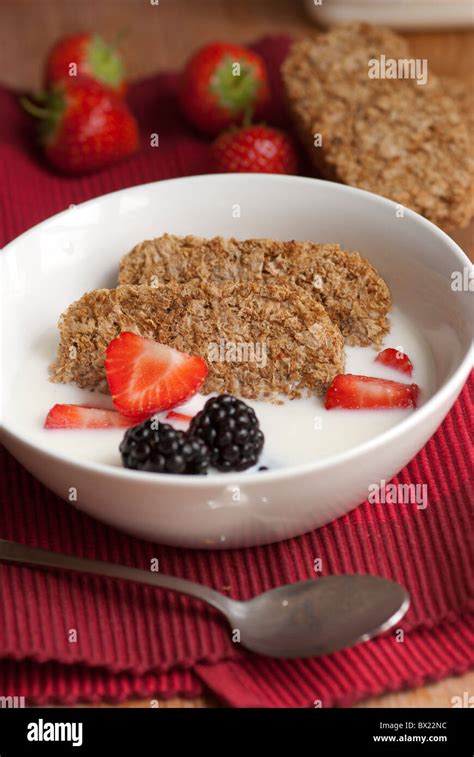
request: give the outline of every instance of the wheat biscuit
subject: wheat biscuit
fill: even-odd
[[[275,284],[241,283],[218,284],[201,282],[171,283],[155,287],[127,285],[112,289],[100,289],[87,293],[64,312],[59,319],[60,339],[56,363],[51,367],[51,379],[56,382],[77,383],[81,388],[107,390],[104,362],[107,345],[122,332],[129,331],[205,358],[209,366],[209,373],[202,391],[206,394],[212,392],[228,392],[247,398],[275,400],[281,394],[292,398],[324,392],[334,376],[344,370],[344,340],[338,328],[331,320],[322,306],[304,290],[282,280]]]
[[[391,304],[390,291],[373,266],[358,253],[344,250],[338,245],[295,241],[283,242],[270,239],[252,239],[243,241],[218,237],[207,239],[194,236],[183,237],[166,234],[156,239],[142,242],[120,261],[119,284],[143,284],[154,285],[175,281],[221,282],[226,281],[275,282],[282,276],[302,287],[318,302],[324,306],[332,320],[338,325],[349,344],[359,345],[380,344],[389,330],[387,314]]]
[[[329,32],[295,42],[281,68],[290,111],[301,139],[318,171],[326,177],[382,195],[418,212],[440,226],[448,228],[466,226],[474,213],[474,194],[472,190],[474,167],[469,129],[466,116],[459,107],[455,97],[451,97],[445,82],[437,77],[428,66],[427,84],[418,84],[416,78],[370,78],[368,73],[370,60],[409,60],[413,57],[405,40],[389,30],[362,23],[355,23],[333,28]],[[315,146],[315,135],[321,135],[321,146]]]

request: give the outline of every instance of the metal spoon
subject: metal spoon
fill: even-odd
[[[269,590],[247,601],[236,601],[206,586],[176,577],[106,562],[75,557],[0,539],[0,560],[70,570],[128,580],[183,593],[207,602],[224,615],[235,633],[234,637],[246,648],[263,655],[281,658],[301,658],[326,654],[367,640],[389,629],[403,617],[409,606],[409,593],[399,584],[381,577],[361,574],[347,574],[307,580]]]

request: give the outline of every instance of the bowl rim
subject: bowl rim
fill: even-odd
[[[4,423],[0,426],[6,434],[30,449],[35,450],[57,462],[64,463],[77,469],[131,481],[135,480],[143,484],[152,483],[158,487],[167,484],[185,488],[194,487],[200,488],[234,484],[236,479],[246,485],[268,483],[295,478],[342,465],[367,454],[409,432],[436,412],[454,394],[462,389],[474,362],[474,344],[471,339],[470,347],[450,378],[419,408],[415,409],[409,416],[385,431],[353,447],[318,460],[262,472],[246,473],[214,473],[210,476],[185,476],[178,474],[140,472],[108,464],[91,461],[76,461],[69,456],[50,450],[28,440],[26,436],[13,430]],[[254,173],[223,173],[219,174],[201,174],[154,181],[119,189],[76,204],[75,208],[81,208],[117,195],[142,191],[144,188],[177,182],[196,183],[239,181],[245,183],[249,181],[310,184],[329,185],[343,195],[366,195],[368,200],[376,205],[395,208],[400,205],[392,200],[363,189],[317,178],[289,175]],[[449,235],[423,216],[404,206],[404,214],[439,237],[447,246],[461,265],[469,267],[473,265],[461,248]],[[33,226],[12,240],[3,248],[0,262],[6,263],[6,255],[10,255],[17,244],[48,225],[71,215],[68,207]]]

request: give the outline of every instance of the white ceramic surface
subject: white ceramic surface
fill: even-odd
[[[436,429],[456,399],[472,365],[472,324],[474,320],[472,292],[452,290],[452,272],[470,268],[470,263],[457,245],[434,225],[409,210],[400,218],[395,203],[360,190],[307,178],[242,174],[193,177],[135,187],[92,200],[49,219],[12,242],[1,254],[1,397],[2,438],[7,447],[31,472],[65,500],[72,486],[78,491],[75,506],[119,528],[155,541],[183,546],[219,548],[266,543],[305,532],[349,511],[367,496],[369,485],[392,478],[418,451]],[[397,308],[413,324],[430,353],[431,387],[417,411],[407,413],[398,424],[353,447],[302,465],[242,476],[225,474],[199,478],[139,473],[77,457],[68,444],[63,449],[51,448],[42,434],[33,433],[38,417],[44,417],[51,392],[46,370],[54,355],[54,332],[59,312],[89,289],[116,284],[118,258],[140,240],[168,233],[311,240],[337,243],[366,255],[388,282]],[[31,407],[31,424],[25,423],[24,403]],[[59,402],[64,400],[64,387],[57,387]]]
[[[374,24],[390,26],[400,30],[423,30],[473,27],[474,17],[471,0],[329,0],[304,0],[305,7],[309,15],[318,25],[327,26],[358,21],[363,21]]]

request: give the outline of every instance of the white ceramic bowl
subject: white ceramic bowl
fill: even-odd
[[[400,0],[332,0],[328,3],[317,3],[313,0],[303,0],[308,14],[318,25],[327,26],[358,21],[379,25],[389,26],[399,30],[423,30],[436,29],[445,30],[451,28],[473,27],[472,3],[468,0],[407,0],[400,2]]]
[[[401,219],[394,202],[357,189],[309,178],[243,174],[192,177],[134,187],[94,199],[49,219],[12,242],[2,251],[2,396],[3,440],[10,451],[39,479],[64,499],[73,484],[78,490],[77,507],[116,527],[152,540],[179,546],[221,548],[267,543],[300,534],[342,516],[366,498],[369,484],[393,477],[424,445],[446,415],[462,388],[472,364],[472,295],[467,291],[453,291],[451,275],[471,265],[461,250],[447,235],[419,215],[407,210]],[[53,353],[44,347],[44,334],[54,329],[60,312],[89,289],[116,284],[118,258],[139,241],[165,232],[209,236],[266,237],[337,242],[350,249],[359,249],[378,269],[392,290],[395,304],[414,321],[433,352],[436,392],[418,409],[388,431],[349,450],[314,463],[240,477],[230,474],[196,477],[136,473],[104,464],[78,462],[73,456],[50,451],[45,444],[30,439],[28,425],[18,419],[12,409],[21,399],[16,392],[29,355],[39,351],[39,370],[28,378],[30,391],[39,404]],[[237,503],[233,493],[237,481],[242,491]]]

